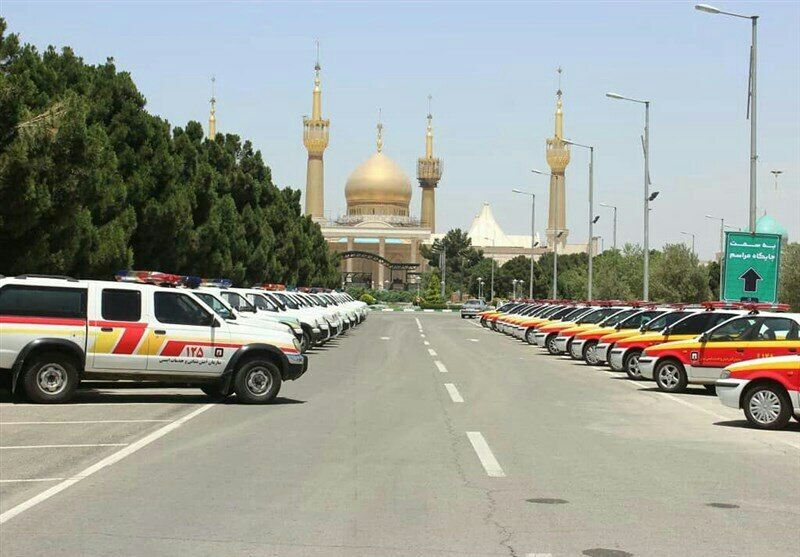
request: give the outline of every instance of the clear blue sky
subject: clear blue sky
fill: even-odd
[[[322,40],[324,115],[331,119],[331,143],[326,155],[326,211],[344,211],[344,184],[349,173],[373,152],[377,109],[383,108],[386,152],[413,178],[416,157],[423,154],[427,94],[434,95],[436,150],[445,162],[445,174],[437,193],[438,229],[467,228],[483,201],[491,201],[496,217],[507,233],[525,234],[529,229],[529,204],[509,190],[520,187],[538,191],[537,230],[544,231],[546,219],[546,178],[532,175],[529,168],[545,168],[544,139],[552,134],[557,65],[564,67],[565,136],[596,145],[595,200],[620,205],[619,242],[641,242],[642,153],[639,138],[643,123],[642,107],[605,98],[606,90],[651,99],[651,177],[661,195],[652,207],[652,244],[685,241],[679,231],[696,232],[699,256],[711,259],[718,243],[718,225],[703,218],[711,211],[735,225],[747,225],[749,149],[749,124],[745,117],[750,22],[696,12],[690,2],[471,3],[57,2],[1,0],[0,11],[12,31],[40,47],[71,45],[89,64],[113,55],[119,68],[129,71],[148,100],[148,109],[178,126],[193,118],[207,124],[210,75],[217,75],[218,129],[252,139],[270,165],[277,184],[304,188],[306,154],[302,145],[301,117],[310,112],[315,38]],[[759,214],[766,210],[786,226],[793,241],[800,239],[800,6],[798,2],[721,2],[723,10],[759,13]],[[587,154],[576,150],[566,175],[570,242],[585,241],[587,233]],[[611,211],[596,207],[601,219],[595,230],[611,243]],[[783,169],[779,190],[774,189],[770,169]],[[411,212],[419,214],[419,188],[415,188]]]

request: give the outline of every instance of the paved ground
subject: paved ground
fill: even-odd
[[[0,404],[0,480],[43,479],[47,482],[0,482],[0,555],[105,555],[352,556],[588,555],[593,557],[638,556],[786,556],[800,553],[800,425],[779,433],[748,430],[739,412],[724,407],[700,390],[672,397],[598,369],[551,356],[451,314],[376,313],[357,330],[312,355],[309,374],[285,386],[279,403],[267,407],[211,404],[195,390],[143,391],[100,390],[83,394],[80,405],[45,407]],[[12,448],[13,446],[122,444],[126,446]]]

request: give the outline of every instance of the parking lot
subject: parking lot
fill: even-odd
[[[783,431],[753,431],[738,411],[725,407],[699,387],[674,396],[655,391],[651,383],[629,381],[624,375],[554,356],[450,314],[377,313],[362,327],[311,353],[312,368],[303,381],[289,383],[273,405],[212,404],[196,389],[99,389],[82,392],[76,404],[56,406],[2,405],[2,480],[45,480],[2,483],[3,513],[25,502],[35,502],[0,525],[0,554],[5,555],[225,555],[404,557],[436,555],[599,556],[783,556],[796,553],[800,492],[789,487],[800,472],[800,428],[796,422]],[[47,491],[65,482],[75,481],[54,495]],[[103,445],[114,446],[46,447],[42,445]]]

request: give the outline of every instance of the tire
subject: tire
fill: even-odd
[[[199,388],[208,396],[213,399],[218,400],[223,400],[226,396],[221,389],[221,385],[217,382],[213,383],[209,383],[200,385]]]
[[[680,362],[674,359],[668,359],[658,363],[655,368],[654,373],[657,384],[659,389],[665,392],[672,393],[683,392],[686,388],[688,380],[684,367]]]
[[[534,329],[532,328],[528,328],[525,333],[524,340],[530,345],[535,345],[534,334]]]
[[[623,369],[630,379],[635,380],[642,380],[642,375],[638,368],[638,360],[642,353],[642,350],[629,350],[623,359]]]
[[[53,404],[66,402],[73,397],[79,382],[78,372],[72,359],[60,352],[45,352],[34,357],[30,364],[26,367],[22,381],[23,388],[30,401],[37,403],[48,403]]]
[[[748,422],[756,428],[771,430],[782,429],[787,425],[792,415],[792,405],[787,393],[783,388],[772,384],[758,384],[746,390],[742,400],[742,406]]]
[[[557,349],[555,345],[556,335],[555,333],[551,333],[545,340],[545,345],[548,351],[552,355],[557,355],[560,353]]]
[[[590,340],[585,342],[583,347],[582,354],[582,358],[587,364],[592,366],[597,365],[599,361],[596,356],[596,350],[598,341],[594,340]]]
[[[301,353],[305,353],[311,346],[312,343],[310,334],[305,330],[302,331],[302,337],[300,341],[301,347]]]
[[[281,377],[279,369],[271,361],[264,359],[255,359],[246,362],[237,370],[234,381],[234,389],[239,401],[246,404],[262,404],[272,401],[277,395],[281,386]]]
[[[708,394],[712,395],[716,395],[716,389],[715,385],[705,384],[707,385],[703,385]]]

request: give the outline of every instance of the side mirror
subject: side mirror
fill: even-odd
[[[667,326],[669,327],[665,327],[661,332],[661,334],[665,335],[669,335],[671,332],[671,327]]]
[[[708,334],[704,332],[699,337],[699,342],[703,343],[707,342],[709,338]]]
[[[644,333],[646,329],[645,325],[641,325],[638,330],[640,331],[638,332]]]
[[[211,315],[209,317],[209,326],[213,328],[216,328],[220,327],[220,323],[215,316]]]
[[[621,330],[621,324],[618,323],[614,328],[618,331]]]

